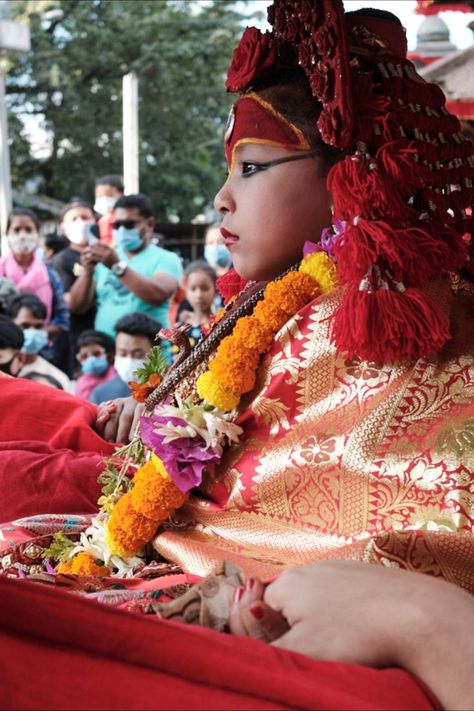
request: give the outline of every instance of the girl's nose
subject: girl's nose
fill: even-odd
[[[229,180],[228,178],[216,195],[214,199],[214,207],[216,211],[222,214],[225,214],[233,209],[233,200],[230,193],[229,186]]]

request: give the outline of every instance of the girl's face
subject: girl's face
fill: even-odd
[[[322,229],[331,223],[331,198],[326,186],[326,180],[319,168],[316,158],[312,157],[265,168],[262,164],[292,155],[298,155],[297,151],[245,142],[236,148],[235,167],[214,200],[215,209],[224,215],[221,228],[225,243],[231,252],[233,263],[238,273],[244,278],[252,280],[270,280],[301,260],[305,241],[319,242]]]
[[[18,215],[11,218],[10,226],[7,232],[8,243],[13,254],[24,254],[33,253],[39,245],[39,235],[35,224],[29,216],[23,215]]]
[[[186,288],[186,297],[194,311],[205,313],[210,313],[211,309],[216,293],[216,288],[214,282],[210,276],[203,271],[194,271],[187,277]]]

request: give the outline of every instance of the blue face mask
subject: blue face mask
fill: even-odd
[[[95,376],[99,376],[103,374],[108,370],[109,364],[107,358],[105,354],[98,356],[91,356],[86,359],[81,365],[81,370],[83,374],[90,374]]]
[[[224,244],[212,244],[210,245],[206,245],[204,251],[204,255],[206,260],[211,266],[216,267],[216,266],[223,267],[227,265],[231,262],[231,253]]]
[[[24,339],[24,343],[22,348],[22,352],[28,354],[38,354],[48,343],[48,335],[46,331],[38,329],[30,328],[23,331]]]
[[[114,239],[117,247],[121,248],[124,252],[133,252],[143,246],[143,240],[137,227],[128,229],[121,225],[118,230],[114,230]]]

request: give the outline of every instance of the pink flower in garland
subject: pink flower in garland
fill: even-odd
[[[183,494],[195,487],[200,485],[205,469],[212,472],[215,464],[220,458],[220,453],[216,452],[211,448],[207,448],[204,440],[199,437],[183,436],[177,437],[171,440],[156,430],[161,426],[173,426],[185,430],[188,423],[181,418],[159,416],[141,417],[141,437],[144,445],[151,449],[162,461],[170,478]]]

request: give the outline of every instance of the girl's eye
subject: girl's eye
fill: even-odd
[[[242,176],[249,176],[254,174],[266,168],[264,165],[253,161],[242,161],[241,168],[241,172]]]

